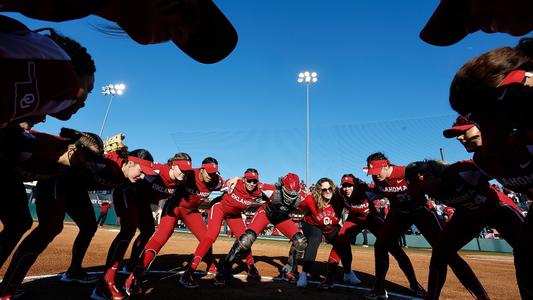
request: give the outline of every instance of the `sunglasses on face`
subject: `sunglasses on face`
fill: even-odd
[[[352,187],[355,185],[349,184],[342,184],[343,189],[344,188]]]
[[[247,183],[253,184],[257,184],[258,182],[258,180],[254,179],[247,179],[247,181],[246,179]]]
[[[323,193],[326,192],[332,192],[333,190],[333,188],[331,187],[327,187],[329,188],[321,188],[321,190]]]

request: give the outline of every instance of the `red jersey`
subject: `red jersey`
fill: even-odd
[[[368,216],[378,216],[378,211],[374,203],[377,202],[381,205],[381,203],[379,200],[373,201],[369,201],[367,193],[363,191],[359,191],[354,189],[352,196],[348,199],[344,198],[345,206],[348,211],[348,215],[347,220],[355,223],[367,221]]]
[[[299,204],[298,209],[304,212],[304,221],[309,224],[314,225],[320,228],[324,231],[329,227],[333,225],[339,224],[342,216],[341,215],[342,211],[338,209],[336,210],[331,204],[331,202],[327,206],[322,209],[319,209],[314,199],[314,195],[309,195]],[[336,201],[333,197],[331,201]]]
[[[421,195],[414,197],[408,193],[407,183],[405,179],[405,166],[392,166],[393,169],[391,175],[383,181],[378,181],[374,175],[373,177],[376,191],[383,197],[385,197],[389,200],[391,209],[409,210],[421,205],[425,205],[426,201],[425,197]]]
[[[221,202],[223,206],[224,210],[228,214],[239,214],[254,204],[261,204],[263,197],[263,191],[273,191],[276,189],[274,185],[262,183],[258,183],[257,188],[252,191],[247,190],[243,181],[239,179],[233,190],[226,192],[223,196]]]
[[[486,175],[495,179],[504,187],[518,193],[521,193],[528,196],[528,198],[533,199],[533,146],[524,135],[517,133],[511,135],[505,145],[502,145],[502,150],[501,155],[494,157],[484,158],[483,151],[479,151],[474,154],[474,162]]]
[[[204,200],[205,201],[213,191],[218,191],[222,188],[223,184],[223,179],[219,175],[217,180],[214,179],[211,183],[207,184],[200,179],[200,168],[194,168],[187,177],[184,188],[184,192],[180,206],[191,210],[197,210]]]
[[[0,15],[0,128],[17,119],[30,116],[40,116],[59,112],[77,103],[77,96],[79,89],[78,77],[70,58],[57,44],[47,37],[31,31],[21,23],[13,19]]]

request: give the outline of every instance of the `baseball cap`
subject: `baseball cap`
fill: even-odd
[[[182,159],[178,160],[174,160],[172,161],[172,165],[174,165],[178,166],[181,171],[188,171],[192,170],[192,168],[191,161],[185,159]]]
[[[440,3],[420,33],[420,38],[427,43],[438,46],[449,46],[463,39],[469,32],[466,27],[468,9],[467,6],[469,1],[461,0],[441,0]]]
[[[387,160],[375,160],[368,162],[368,166],[362,169],[366,170],[368,175],[377,175],[381,172],[383,168],[389,165],[389,161]]]
[[[353,177],[349,176],[343,176],[341,180],[341,184],[348,184],[355,185],[355,183]]]
[[[476,124],[465,117],[463,116],[459,116],[453,124],[452,127],[447,129],[443,131],[443,135],[447,138],[451,138],[456,137],[473,127],[477,125]]]
[[[246,173],[245,171],[244,178],[248,180],[254,180],[252,179],[259,180],[259,174],[256,172],[251,171],[247,171]]]
[[[214,163],[204,163],[203,165],[202,163],[202,168],[206,170],[206,172],[210,174],[219,172],[218,171],[218,165]]]
[[[142,159],[134,156],[128,156],[128,161],[130,161],[140,165],[142,172],[146,175],[157,175],[157,171],[156,173],[153,169],[153,163],[147,160]]]

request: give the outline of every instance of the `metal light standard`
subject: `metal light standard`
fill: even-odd
[[[105,96],[110,96],[110,100],[108,106],[99,134],[101,137],[103,132],[113,99],[115,95],[119,95],[119,96],[123,94],[126,87],[125,85],[121,83],[122,84],[110,84],[102,87],[101,89],[101,93]]]
[[[298,79],[296,80],[300,83],[306,83],[306,113],[307,117],[306,126],[306,175],[305,182],[307,187],[309,187],[308,181],[309,177],[309,173],[310,167],[309,168],[310,152],[310,101],[309,92],[310,84],[318,82],[318,73],[314,72],[305,71],[298,74]]]

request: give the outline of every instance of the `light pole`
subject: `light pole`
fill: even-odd
[[[308,182],[310,169],[309,165],[310,157],[310,99],[309,94],[310,84],[318,82],[318,73],[314,72],[305,71],[298,74],[298,79],[296,80],[300,83],[306,83],[306,176],[305,181],[307,189],[309,186]]]
[[[101,93],[105,96],[110,96],[110,99],[106,112],[99,134],[99,136],[102,136],[110,109],[113,99],[115,95],[119,95],[119,96],[123,94],[126,87],[125,85],[121,83],[122,84],[109,84],[101,88]]]

